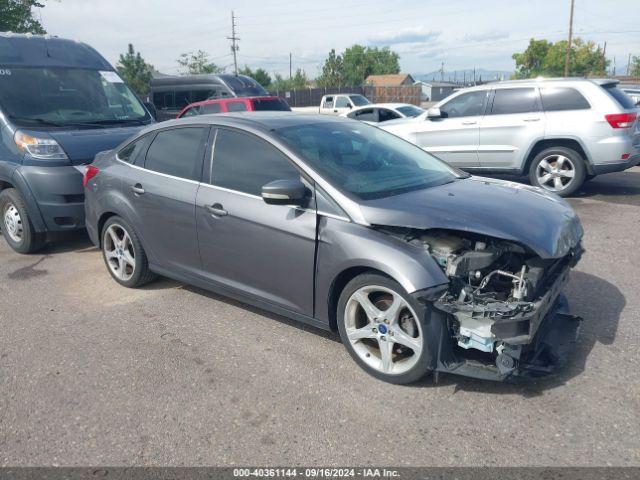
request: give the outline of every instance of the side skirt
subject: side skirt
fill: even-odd
[[[292,311],[238,290],[215,282],[207,281],[194,277],[167,270],[154,264],[149,265],[150,270],[159,275],[209,291],[231,298],[238,301],[306,324],[322,330],[331,331],[329,324],[313,317],[298,313]]]

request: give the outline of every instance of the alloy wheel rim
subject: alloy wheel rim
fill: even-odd
[[[372,368],[381,373],[389,375],[397,375],[405,373],[414,367],[420,359],[422,351],[422,329],[416,313],[401,295],[390,289],[380,286],[364,286],[353,293],[347,302],[345,309],[345,329],[348,340],[359,358]]]
[[[131,279],[135,272],[135,251],[129,234],[120,224],[112,224],[105,231],[103,242],[103,251],[109,268],[115,277],[123,281],[127,281]]]
[[[576,173],[575,166],[572,160],[563,155],[558,154],[554,154],[546,157],[541,160],[536,169],[536,175],[538,183],[545,189],[557,192],[567,189],[574,179]]]
[[[5,208],[4,215],[4,224],[5,230],[10,238],[14,241],[18,243],[22,241],[24,232],[23,223],[19,212],[17,208],[11,203]]]

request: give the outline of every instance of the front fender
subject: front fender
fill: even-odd
[[[318,246],[316,276],[316,317],[328,322],[332,314],[329,310],[331,289],[335,280],[341,273],[353,268],[366,268],[381,271],[395,280],[410,294],[439,285],[448,284],[448,279],[441,269],[427,252],[390,235],[362,225],[326,217],[319,217],[318,232]]]

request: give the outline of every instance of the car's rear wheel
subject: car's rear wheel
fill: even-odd
[[[535,156],[531,164],[529,176],[532,185],[540,187],[564,197],[572,195],[581,187],[585,180],[586,176],[586,168],[584,160],[580,154],[571,149],[563,147],[553,147],[544,150]]]
[[[101,245],[104,260],[110,274],[120,285],[131,288],[139,287],[157,278],[149,269],[146,253],[134,229],[121,217],[114,216],[108,219],[103,228]]]
[[[9,188],[0,192],[0,212],[2,215],[2,232],[6,241],[13,250],[19,253],[26,254],[33,253],[41,249],[44,244],[42,240],[43,235],[35,231],[24,201],[17,189]]]
[[[396,281],[382,275],[370,273],[357,276],[346,285],[338,301],[337,322],[342,341],[352,357],[363,369],[373,376],[381,380],[397,384],[405,384],[420,380],[430,369],[430,354],[425,334],[424,317],[424,306],[419,305]]]

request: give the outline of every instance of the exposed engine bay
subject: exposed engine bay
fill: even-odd
[[[556,300],[568,278],[568,272],[578,261],[582,253],[582,247],[578,244],[563,258],[543,259],[527,248],[516,243],[472,233],[444,230],[419,231],[408,229],[395,229],[390,233],[427,252],[441,268],[450,281],[448,288],[433,301],[433,306],[449,316],[449,333],[458,348],[468,351],[482,352],[497,368],[501,374],[507,374],[515,369],[524,347],[533,341],[536,331]]]

